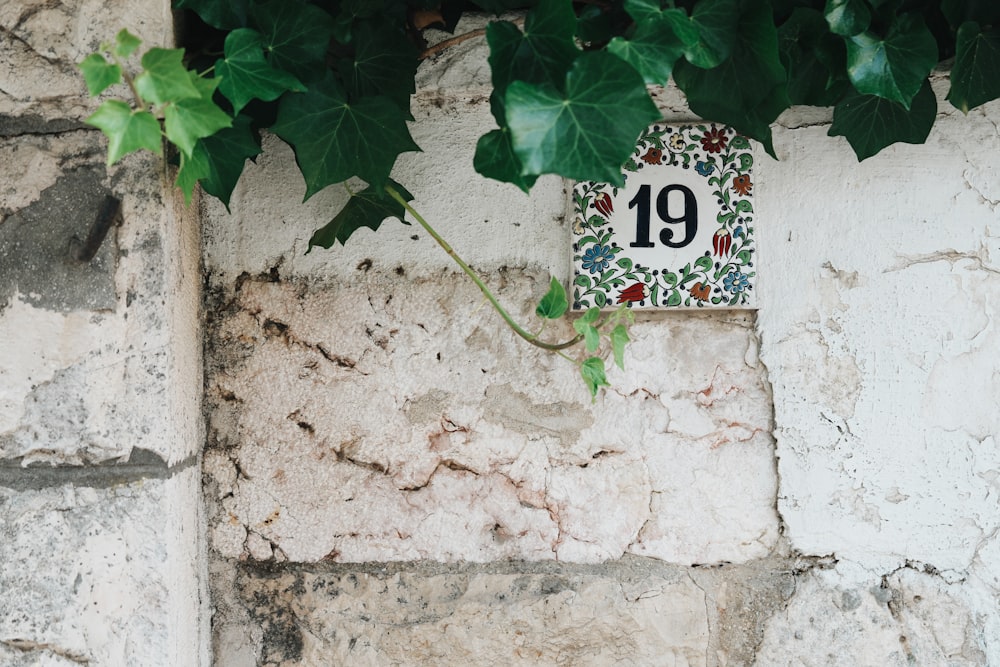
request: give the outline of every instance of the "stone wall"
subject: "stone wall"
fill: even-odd
[[[198,459],[204,437],[200,411],[201,363],[199,233],[196,209],[183,210],[157,158],[134,156],[109,169],[105,167],[106,144],[100,133],[81,122],[94,109],[75,64],[125,25],[153,46],[173,44],[172,18],[167,3],[20,1],[0,3],[0,394],[0,664],[7,666],[52,665],[208,665],[208,613]]]

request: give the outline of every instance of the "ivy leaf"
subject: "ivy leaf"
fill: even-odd
[[[868,31],[847,40],[847,70],[851,81],[857,91],[862,94],[874,95],[898,102],[908,109],[911,101],[937,62],[938,51],[935,39],[919,15],[906,14],[898,17],[891,26],[885,39],[880,39]]]
[[[957,33],[956,40],[956,57],[951,72],[951,86],[947,99],[955,107],[967,114],[969,110],[1000,96],[1000,78],[996,74],[1000,69],[1000,28],[982,30],[979,24],[971,21],[962,24]]]
[[[994,24],[1000,21],[1000,4],[993,0],[942,0],[940,4],[941,11],[953,28],[958,29],[964,22],[973,21],[982,24]]]
[[[634,69],[613,55],[601,51],[581,54],[567,74],[563,93],[549,84],[536,85],[518,81],[511,83],[506,96],[506,111],[515,153],[521,160],[524,174],[554,173],[579,180],[596,180],[622,186],[624,182],[620,166],[632,152],[640,132],[658,117],[659,113],[647,94],[643,81]]]
[[[692,27],[682,10],[667,10],[652,18],[648,18],[637,23],[635,31],[628,40],[621,37],[614,37],[607,46],[607,50],[630,64],[640,73],[647,84],[666,85],[670,78],[674,64],[683,53],[692,40],[697,40],[699,34]]]
[[[230,127],[232,120],[212,99],[215,89],[220,83],[219,79],[203,79],[193,72],[188,73],[192,84],[199,93],[199,98],[185,98],[167,105],[164,109],[164,119],[165,133],[168,139],[180,148],[184,155],[190,158],[197,140],[211,135],[224,128]]]
[[[602,359],[598,357],[588,357],[581,365],[581,374],[592,396],[592,400],[596,398],[596,393],[601,386],[610,386],[606,378],[604,363]]]
[[[543,297],[536,308],[536,315],[543,318],[550,319],[556,319],[562,316],[566,311],[568,307],[568,303],[565,290],[561,282],[552,276],[549,290]]]
[[[348,105],[346,94],[329,72],[326,77],[303,94],[287,94],[280,101],[277,121],[270,129],[292,146],[307,186],[306,199],[328,185],[356,176],[377,187],[384,185],[397,156],[402,152],[419,150],[406,127],[406,114],[384,97],[368,97]]]
[[[738,29],[731,56],[721,65],[710,70],[701,69],[681,60],[677,65],[673,77],[686,96],[693,112],[704,118],[731,125],[741,133],[762,142],[769,154],[774,155],[770,125],[790,103],[787,92],[786,74],[779,57],[777,34],[769,8],[764,3],[747,3],[743,14],[739,16]]]
[[[626,327],[622,324],[617,324],[610,333],[610,337],[615,363],[620,369],[624,370],[624,347],[630,340]]]
[[[246,160],[254,157],[261,152],[259,139],[251,127],[252,119],[246,115],[238,115],[233,121],[231,127],[223,129],[210,136],[200,140],[199,144],[207,155],[208,163],[208,173],[201,177],[201,185],[205,192],[220,199],[228,210],[231,195],[243,171]],[[197,145],[193,155],[199,153]]]
[[[479,138],[474,158],[474,167],[477,172],[485,177],[514,184],[527,194],[538,178],[534,175],[523,175],[521,161],[514,152],[510,137],[509,131],[502,129],[496,129]]]
[[[315,231],[310,239],[307,254],[316,246],[329,249],[338,241],[343,245],[354,232],[363,226],[377,231],[383,221],[388,218],[397,218],[406,225],[404,207],[394,199],[388,196],[384,189],[369,186],[360,192],[351,194],[349,201],[333,219],[321,228]],[[413,196],[399,184],[389,178],[388,183],[408,202],[413,200]]]
[[[871,14],[864,0],[827,0],[824,12],[825,19],[832,33],[846,37],[857,35],[867,30],[871,22]]]
[[[199,142],[195,147],[190,157],[181,153],[180,166],[175,183],[183,192],[185,200],[185,205],[190,205],[194,189],[198,182],[210,175],[210,157],[203,145]]]
[[[414,78],[418,63],[416,49],[404,34],[381,29],[368,22],[357,24],[353,34],[352,43],[355,47],[354,59],[344,59],[340,61],[340,72],[352,98],[370,95],[383,95],[390,98],[402,109],[409,110],[409,96],[415,92]]]
[[[590,308],[580,317],[573,322],[574,329],[580,334],[584,336],[587,349],[592,352],[598,348],[600,344],[599,332],[593,325],[600,315],[600,308],[595,306]]]
[[[106,100],[98,108],[85,122],[100,129],[108,138],[109,143],[107,165],[111,165],[130,152],[146,148],[158,155],[162,153],[160,125],[152,113],[145,111],[135,111],[124,102],[117,100]]]
[[[160,105],[185,99],[200,97],[199,89],[193,84],[188,71],[182,63],[184,49],[166,49],[155,47],[144,53],[141,62],[144,70],[135,80],[135,86],[139,94],[145,101]]]
[[[248,7],[251,0],[174,0],[174,8],[179,9],[188,9],[194,11],[207,24],[221,30],[229,30],[247,26]]]
[[[737,0],[702,0],[694,6],[690,21],[698,30],[699,38],[697,42],[686,49],[684,54],[688,62],[697,67],[707,69],[720,65],[731,54],[731,47],[737,36],[737,19],[739,12]]]
[[[832,106],[842,97],[849,84],[844,73],[846,52],[843,41],[830,34],[826,21],[819,11],[801,7],[795,9],[778,30],[780,56],[788,76],[787,86],[789,98],[792,104],[823,106]]]
[[[526,16],[523,34],[514,24],[507,22],[494,22],[487,26],[487,40],[490,47],[489,61],[491,68],[493,85],[501,100],[510,82],[516,80],[537,83],[547,82],[557,86],[561,85],[567,70],[578,54],[574,41],[575,14],[570,0],[542,0]]]
[[[882,148],[897,142],[919,144],[925,141],[935,120],[938,103],[929,83],[925,81],[908,110],[900,104],[878,96],[850,93],[834,109],[833,122],[828,132],[829,136],[845,136],[859,159],[863,160],[879,152]]]
[[[238,114],[248,102],[254,99],[273,101],[287,90],[305,91],[305,87],[290,73],[272,67],[265,59],[263,49],[263,39],[260,33],[248,28],[233,30],[226,38],[224,48],[225,58],[217,60],[215,64],[215,76],[221,79],[219,89],[233,105],[233,113]]]
[[[122,29],[116,34],[114,49],[114,53],[117,58],[123,60],[132,55],[142,42],[142,40],[136,36],[129,33],[127,29]]]
[[[325,58],[334,24],[333,18],[326,12],[312,5],[305,4],[299,0],[273,0],[253,7],[252,12],[263,37],[264,47],[271,65],[291,73],[301,81],[308,83],[322,77],[326,69]]]
[[[119,83],[122,79],[122,70],[120,65],[109,63],[102,54],[92,53],[77,64],[83,75],[90,96],[96,96],[112,85]]]

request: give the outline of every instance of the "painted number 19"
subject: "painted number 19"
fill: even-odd
[[[674,241],[674,230],[670,228],[660,230],[659,237],[661,243],[672,248],[682,248],[693,241],[697,232],[697,203],[694,193],[684,185],[672,184],[662,188],[656,198],[656,212],[661,221],[668,224],[684,223],[684,235],[682,240]],[[650,239],[650,225],[652,198],[650,184],[644,184],[639,189],[636,195],[629,203],[629,209],[637,208],[636,240],[628,245],[632,247],[651,248],[655,245]],[[680,216],[671,216],[670,197],[671,192],[679,192],[683,198],[683,210]]]

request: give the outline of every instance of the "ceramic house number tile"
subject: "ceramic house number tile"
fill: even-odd
[[[598,182],[579,182],[574,187],[572,308],[580,310],[596,306],[607,309],[626,302],[632,308],[680,309],[689,308],[754,308],[756,250],[752,175],[753,157],[748,140],[730,128],[711,123],[686,125],[661,123],[648,128],[638,142],[636,150],[624,166],[625,185],[621,188]]]

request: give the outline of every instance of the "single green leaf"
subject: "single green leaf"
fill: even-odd
[[[186,205],[190,205],[194,189],[198,182],[208,177],[211,171],[208,155],[203,145],[199,143],[192,152],[190,158],[182,153],[180,159],[180,166],[175,183],[177,187],[181,189],[184,195]]]
[[[521,161],[514,152],[508,131],[496,129],[480,137],[477,143],[474,159],[474,167],[477,172],[485,177],[514,184],[527,194],[538,178],[534,175],[523,175]]]
[[[600,309],[596,307],[591,307],[582,314],[578,319],[574,321],[574,327],[578,333],[583,333],[583,328],[587,325],[591,325],[600,317]]]
[[[778,29],[780,57],[788,77],[787,89],[790,102],[799,105],[832,106],[842,97],[849,85],[846,76],[846,49],[842,40],[830,34],[826,21],[818,10],[798,7]]]
[[[226,38],[224,48],[225,58],[217,60],[215,64],[215,76],[221,79],[219,89],[233,105],[233,114],[237,113],[253,99],[272,101],[276,99],[287,90],[304,91],[306,87],[290,73],[272,67],[264,58],[262,35],[255,30],[244,28],[231,31]]]
[[[949,102],[964,113],[984,103],[1000,97],[1000,27],[983,30],[978,23],[970,21],[962,24],[957,33],[956,40],[956,58],[951,70],[951,87],[947,97]]]
[[[490,49],[489,63],[491,67],[493,85],[501,100],[509,84],[515,80],[537,83],[547,82],[559,86],[563,81],[567,70],[577,56],[578,50],[574,42],[575,14],[570,0],[542,0],[526,16],[523,34],[514,24],[507,22],[495,22],[487,25],[487,39]]]
[[[935,120],[937,109],[937,101],[929,83],[925,81],[908,110],[898,103],[873,95],[850,94],[834,108],[833,122],[828,132],[829,136],[845,136],[859,159],[863,160],[879,152],[883,148],[895,142],[919,144],[925,141]]]
[[[194,11],[207,24],[221,30],[230,30],[247,26],[248,8],[252,0],[174,0],[174,8],[179,9],[188,9]]]
[[[197,140],[211,135],[220,130],[231,126],[232,118],[212,101],[214,90],[219,84],[219,79],[203,79],[193,72],[190,73],[191,82],[201,95],[197,98],[185,98],[167,105],[164,109],[164,124],[166,137],[179,148],[187,157],[191,157]]]
[[[846,37],[857,35],[867,30],[871,22],[871,14],[864,0],[827,0],[824,12],[826,22],[833,33]]]
[[[135,86],[138,92],[145,101],[160,105],[185,99],[200,98],[199,89],[192,83],[192,79],[182,61],[184,54],[184,49],[166,49],[155,47],[144,53],[141,62],[144,70],[135,80]]]
[[[93,53],[77,64],[83,75],[90,96],[98,95],[110,86],[122,81],[122,70],[120,66],[108,62],[103,55]]]
[[[255,157],[261,152],[259,137],[251,129],[251,119],[246,115],[239,115],[234,119],[231,127],[223,129],[199,141],[207,157],[209,172],[200,179],[203,190],[221,200],[228,210],[231,195],[243,171],[247,159]],[[199,151],[196,146],[195,155]]]
[[[252,6],[252,14],[263,37],[264,47],[269,63],[277,68],[288,72],[306,84],[323,77],[327,70],[325,60],[334,23],[331,15],[315,6],[306,4],[298,0],[272,0]]]
[[[898,102],[907,108],[937,62],[938,53],[937,42],[919,15],[905,14],[897,17],[884,40],[869,32],[856,35],[847,41],[847,70],[851,81],[857,91],[862,94],[874,95]]]
[[[658,19],[662,13],[661,5],[659,0],[625,0],[624,5],[625,10],[637,24],[648,19]]]
[[[610,386],[606,378],[604,363],[602,359],[598,357],[590,357],[581,363],[581,374],[591,394],[592,399],[596,398],[596,394],[599,388],[603,386]]]
[[[562,316],[566,311],[568,307],[566,292],[561,282],[552,276],[549,290],[543,297],[536,308],[536,315],[543,318],[550,319],[556,319]]]
[[[694,7],[689,21],[697,28],[699,37],[697,42],[686,49],[684,54],[688,62],[699,68],[708,69],[718,66],[730,56],[731,46],[737,37],[737,20],[740,13],[737,0],[700,0]],[[764,3],[755,3],[762,7]]]
[[[615,363],[620,369],[624,370],[624,351],[625,345],[630,341],[625,324],[617,324],[610,333],[610,337]]]
[[[311,86],[305,94],[286,94],[280,101],[277,121],[270,129],[292,146],[307,186],[306,199],[328,185],[356,176],[377,187],[384,185],[397,156],[403,152],[419,150],[406,127],[406,115],[386,98],[378,97],[364,98],[350,105],[343,90],[330,73],[323,80]]]
[[[403,32],[397,33],[367,21],[357,25],[352,34],[355,51],[354,58],[339,60],[340,71],[351,98],[373,95],[383,95],[393,100],[399,107],[408,111],[410,95],[415,92],[414,78],[418,63],[416,48]]]
[[[620,167],[634,149],[637,136],[660,115],[646,91],[643,81],[633,68],[607,52],[589,52],[579,56],[567,75],[563,94],[549,84],[535,85],[516,80],[509,86],[506,98],[507,119],[515,152],[522,162],[524,174],[556,173],[568,178],[603,181],[620,186],[625,184]]]
[[[158,155],[162,153],[160,124],[149,111],[134,111],[124,102],[117,100],[106,100],[98,108],[85,122],[100,129],[108,138],[109,143],[107,165],[111,165],[130,152],[146,148]]]
[[[114,53],[117,58],[123,60],[129,57],[141,45],[142,40],[136,36],[131,34],[127,29],[122,29],[117,33],[114,48]]]
[[[685,45],[672,29],[669,21],[664,19],[647,19],[637,24],[635,31],[630,38],[616,37],[609,42],[607,50],[631,65],[640,73],[647,84],[666,85],[670,78],[674,64],[685,50]],[[683,15],[681,10],[673,10]]]
[[[343,245],[354,232],[362,227],[368,227],[376,231],[386,218],[397,218],[406,225],[404,207],[386,193],[384,189],[368,186],[365,190],[352,194],[348,202],[334,218],[320,229],[316,230],[310,239],[307,253],[316,246],[328,249],[338,242]],[[391,179],[387,182],[408,202],[413,200],[413,196],[403,187]]]
[[[675,288],[668,297],[665,305],[669,307],[675,307],[680,305],[682,301],[681,293]]]

